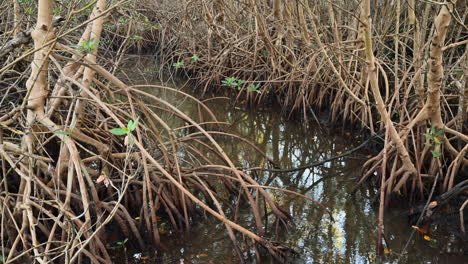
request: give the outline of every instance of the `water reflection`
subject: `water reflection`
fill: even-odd
[[[351,195],[350,191],[354,186],[354,178],[358,176],[362,160],[335,160],[324,164],[323,166],[292,173],[266,173],[257,179],[261,184],[288,189],[301,193],[324,204],[332,210],[334,221],[320,208],[308,201],[276,191],[270,191],[275,200],[288,209],[294,220],[295,226],[286,233],[282,234],[277,234],[278,240],[284,241],[298,252],[300,256],[294,263],[362,263],[371,262],[375,235],[373,229],[375,218],[374,211],[371,207],[370,202],[359,195]],[[233,125],[228,129],[253,141],[272,158],[274,162],[283,168],[297,167],[336,155],[352,147],[354,140],[341,131],[334,131],[325,128],[319,129],[316,124],[302,124],[295,122],[289,122],[279,117],[278,113],[252,113],[236,110],[226,115]],[[230,153],[236,153],[238,164],[243,164],[247,159],[250,164],[262,164],[262,158],[257,156],[247,148],[232,144],[224,144]]]
[[[291,259],[289,263],[376,263],[375,251],[377,222],[376,217],[376,208],[369,197],[373,195],[376,190],[364,188],[353,194],[352,192],[366,153],[358,153],[349,158],[330,161],[321,166],[290,173],[257,172],[257,180],[260,184],[287,189],[300,193],[325,205],[332,211],[333,221],[327,213],[312,203],[296,196],[273,190],[268,190],[274,199],[293,216],[293,226],[284,231],[270,234],[275,240],[282,241],[299,253],[297,259]],[[208,101],[208,106],[215,110],[217,118],[231,124],[221,127],[224,131],[241,136],[253,142],[272,159],[277,166],[283,168],[297,167],[328,158],[346,151],[360,143],[358,138],[343,130],[323,127],[313,123],[289,122],[272,109],[252,112],[238,106],[234,107],[222,99]],[[190,238],[182,239],[177,235],[168,235],[162,239],[171,250],[163,253],[166,263],[179,263],[181,258],[187,263],[237,263],[230,241],[226,234],[224,225],[213,219],[209,218],[200,225],[195,225]],[[468,263],[468,259],[458,254],[446,254],[444,246],[454,238],[442,233],[430,243],[418,236],[414,237],[407,255],[398,260],[398,254],[406,243],[412,230],[405,218],[400,216],[397,211],[388,214],[385,226],[386,235],[392,251],[382,263]],[[215,137],[236,165],[242,167],[265,167],[269,165],[265,159],[250,147],[232,138],[219,135]],[[173,92],[149,89],[154,93],[166,98],[199,121],[207,121],[210,117],[205,113],[200,117],[199,107],[180,96],[174,96]],[[254,225],[249,211],[241,212],[241,221],[245,226]],[[180,126],[185,125],[181,120],[168,118],[169,122],[176,122]],[[271,216],[265,224],[273,233]],[[466,245],[457,245],[456,248],[463,249]]]

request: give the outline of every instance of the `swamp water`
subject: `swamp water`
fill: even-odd
[[[285,232],[284,227],[280,234],[269,234],[273,240],[284,241],[283,245],[293,248],[298,254],[297,258],[289,259],[287,263],[379,263],[375,256],[376,245],[378,205],[372,202],[377,192],[373,188],[364,186],[355,193],[352,193],[368,153],[361,151],[345,158],[337,159],[309,169],[288,173],[258,172],[262,174],[255,178],[259,184],[291,190],[302,194],[325,205],[331,212],[333,219],[317,205],[298,196],[275,190],[268,190],[274,200],[290,213],[293,222]],[[345,130],[321,126],[313,122],[309,123],[289,121],[274,109],[257,109],[250,111],[241,106],[234,106],[227,99],[218,98],[206,102],[219,120],[230,124],[222,126],[223,131],[238,135],[252,142],[281,168],[289,168],[298,167],[335,156],[353,148],[360,144],[360,137]],[[150,250],[139,253],[138,249],[129,249],[125,254],[126,260],[115,263],[238,263],[224,225],[212,217],[208,217],[193,225],[190,235],[186,237],[170,232],[170,221],[161,220],[162,243],[169,249],[164,252],[158,252],[157,257],[144,257],[155,255],[155,250]],[[380,263],[408,263],[459,264],[468,263],[468,249],[461,238],[447,232],[436,225],[431,226],[428,241],[423,234],[415,232],[407,248],[407,254],[399,255],[414,231],[403,214],[408,208],[388,208],[385,218],[385,235],[391,249]],[[244,167],[268,166],[265,159],[248,145],[230,137],[214,137],[237,166]],[[157,74],[155,65],[139,58],[131,61],[131,67],[123,68],[132,83],[161,84],[154,78]],[[174,104],[185,113],[192,116],[198,116],[199,108],[192,100],[169,91],[156,88],[144,88],[145,91],[150,92]],[[255,227],[251,211],[240,209],[240,223],[246,227]],[[273,217],[269,217],[268,233],[275,229],[271,225]],[[122,252],[116,252],[116,259],[122,259]],[[165,84],[174,87],[182,87],[179,85]]]

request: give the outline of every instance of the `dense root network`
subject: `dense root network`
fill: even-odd
[[[104,16],[118,5],[107,6],[105,0],[98,0],[89,20],[81,25],[86,27],[76,48],[72,48],[62,43],[52,22],[53,1],[41,0],[38,6],[39,14],[36,27],[29,31],[34,44],[30,78],[25,82],[26,75],[16,75],[15,69],[21,68],[12,52],[1,70],[1,75],[12,75],[18,84],[25,83],[27,89],[18,89],[17,94],[11,91],[14,81],[2,87],[0,150],[2,181],[0,188],[2,255],[5,262],[44,263],[81,263],[84,257],[94,263],[112,263],[107,246],[108,225],[117,226],[124,236],[137,242],[140,248],[146,248],[148,239],[158,246],[163,246],[159,233],[158,222],[162,213],[167,216],[174,230],[180,232],[189,231],[193,219],[202,209],[224,223],[238,255],[242,261],[247,244],[261,244],[277,259],[283,256],[285,248],[267,240],[258,203],[268,204],[268,213],[276,215],[278,221],[285,222],[290,217],[270,197],[263,187],[245,172],[238,170],[214,138],[215,131],[207,131],[202,126],[216,127],[221,124],[206,106],[191,96],[167,87],[153,87],[182,95],[200,105],[201,114],[210,116],[211,120],[203,123],[187,115],[165,100],[134,87],[127,86],[110,72],[97,64],[97,52]],[[237,209],[244,201],[250,208],[256,224],[254,231],[245,228],[235,222]],[[167,116],[188,125],[175,127],[167,120]],[[237,242],[240,237],[246,238],[249,243]]]

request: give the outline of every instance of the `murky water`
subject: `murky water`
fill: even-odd
[[[298,258],[290,259],[288,263],[376,263],[380,261],[386,263],[468,263],[468,249],[460,237],[448,233],[437,225],[430,226],[429,234],[415,233],[407,248],[408,253],[404,255],[399,254],[407,242],[413,229],[403,214],[406,208],[391,208],[386,214],[385,233],[390,249],[383,259],[376,258],[377,216],[378,206],[372,202],[376,191],[369,187],[363,187],[357,193],[352,193],[362,165],[369,153],[356,151],[351,157],[339,159],[326,163],[321,166],[290,173],[279,173],[265,172],[257,178],[260,184],[287,189],[300,193],[325,205],[332,211],[333,221],[329,215],[311,202],[293,195],[274,190],[269,191],[273,198],[293,216],[293,224],[289,229],[278,234],[270,234],[274,240],[283,241],[285,245],[294,249],[298,254]],[[360,138],[347,130],[320,126],[315,123],[291,122],[282,117],[279,112],[272,109],[249,111],[242,106],[234,106],[224,99],[215,99],[207,103],[215,112],[218,119],[231,124],[223,127],[226,132],[237,134],[253,142],[281,168],[297,167],[340,154],[360,144]],[[167,233],[162,240],[170,250],[166,252],[159,252],[161,259],[157,261],[145,260],[145,263],[238,263],[225,230],[225,226],[215,219],[208,218],[201,224],[195,224],[189,237],[181,238],[180,235]],[[249,147],[231,138],[216,137],[236,165],[245,167],[266,166],[265,159]],[[175,103],[187,113],[197,113],[196,105],[172,93],[153,90],[153,92]],[[241,214],[243,224],[248,226],[253,222],[248,210]],[[146,62],[141,69],[144,76],[152,76],[150,68]],[[133,260],[129,251],[129,262],[142,264],[142,260]],[[145,82],[158,83],[155,79],[149,78]],[[142,254],[147,255],[154,252],[149,251]]]

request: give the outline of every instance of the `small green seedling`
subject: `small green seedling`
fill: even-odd
[[[225,86],[232,87],[236,87],[237,85],[237,78],[233,77],[226,77],[225,80],[222,81],[222,85]]]
[[[127,127],[114,128],[109,131],[110,132],[115,135],[119,135],[118,136],[122,135],[126,135],[124,142],[125,145],[129,145],[127,144],[133,145],[134,143],[134,139],[132,135],[132,133],[136,128],[138,124],[139,120],[139,117],[138,117],[134,120],[136,121],[130,120],[128,122]]]
[[[179,61],[175,63],[174,62],[173,67],[175,67],[177,69],[183,67],[184,65],[184,61]]]
[[[243,84],[245,83],[245,81],[240,79],[238,79],[234,77],[226,77],[225,80],[222,81],[222,85],[224,86],[231,87],[238,87],[236,88],[241,89]]]
[[[241,89],[242,85],[246,82],[244,80],[238,79],[237,80],[237,85],[238,89]]]
[[[118,241],[115,243],[116,245],[110,248],[113,249],[124,248],[126,251],[126,246],[124,245],[128,242],[128,238],[123,239],[125,240],[119,241]]]
[[[196,54],[194,54],[191,58],[191,62],[193,63],[198,61],[199,60],[199,56]]]
[[[439,158],[442,154],[441,152],[437,150],[439,146],[443,144],[439,137],[443,135],[445,130],[441,130],[443,129],[437,131],[435,126],[432,126],[429,132],[430,133],[424,133],[424,135],[427,139],[427,140],[424,144],[429,147],[434,147],[434,148],[431,152],[434,158]]]
[[[91,39],[88,41],[84,41],[78,45],[73,45],[71,46],[78,49],[78,53],[90,53],[95,51],[98,45],[98,43],[95,39]]]
[[[260,84],[258,83],[256,84],[251,84],[247,87],[247,91],[250,92],[255,92],[260,94],[263,93],[259,90]]]

